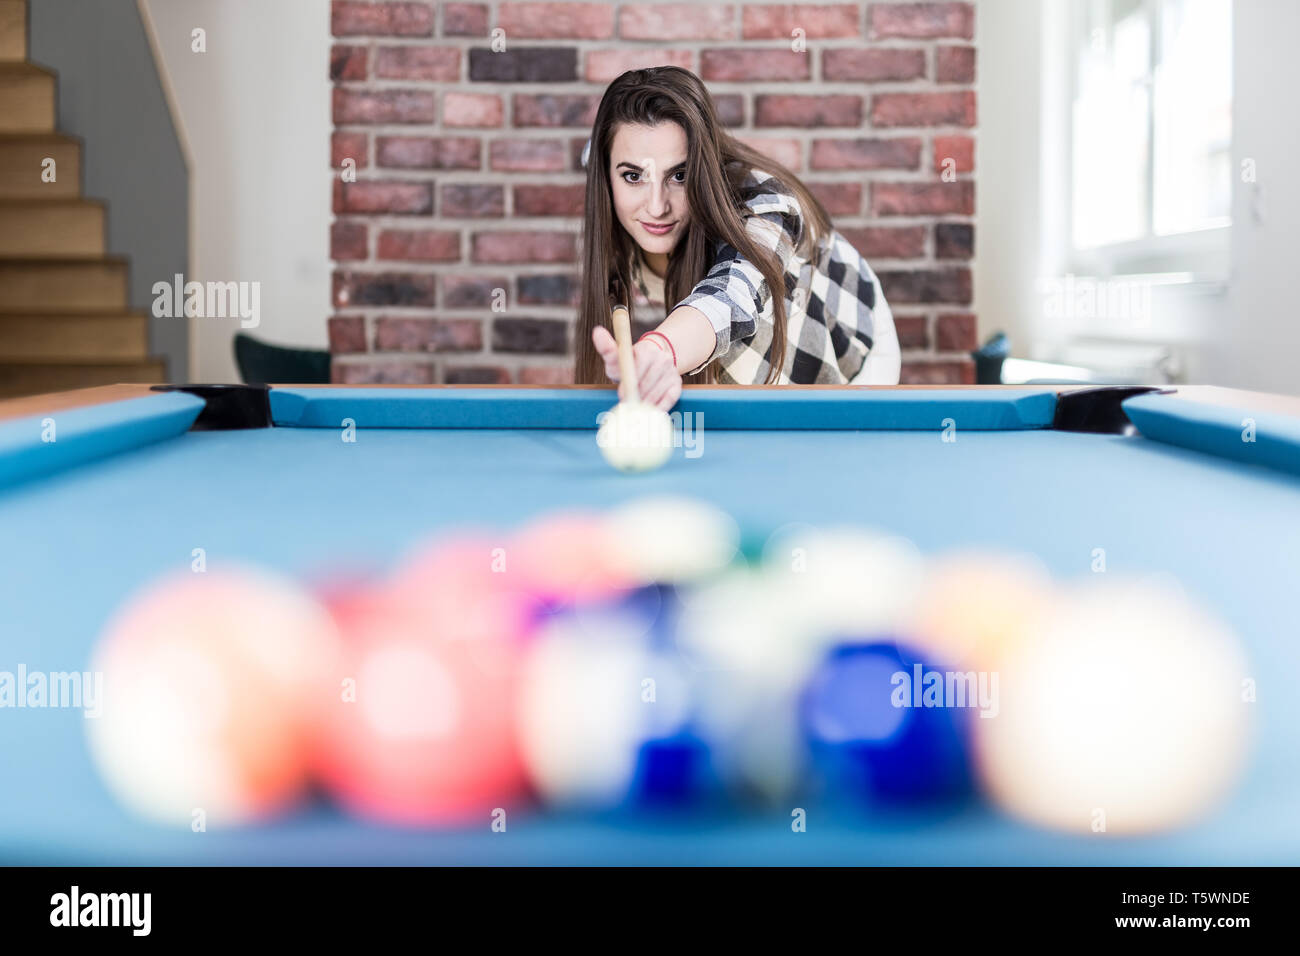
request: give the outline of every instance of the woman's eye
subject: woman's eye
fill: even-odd
[[[685,179],[685,172],[686,171],[682,170],[677,172],[674,176],[674,181],[679,183],[683,183]]]
[[[632,183],[635,181],[627,177],[636,177],[640,174],[628,171],[622,174],[625,182]]]

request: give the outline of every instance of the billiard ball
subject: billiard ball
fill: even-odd
[[[549,513],[529,522],[512,537],[501,555],[501,581],[547,605],[599,600],[629,590],[633,584],[632,576],[618,564],[619,543],[603,516],[594,512],[572,510]]]
[[[1237,639],[1229,629],[1167,578],[1122,580],[1107,578],[1073,586],[1063,595],[1045,630],[1005,651],[999,663],[1000,699],[997,717],[973,721],[979,774],[989,795],[1006,810],[1033,823],[1069,831],[1139,834],[1185,825],[1202,815],[1225,793],[1240,771],[1248,748],[1248,704],[1244,703],[1240,684],[1247,672]]]
[[[429,612],[468,598],[451,592],[431,600],[427,591],[416,601],[409,591],[383,588],[336,596],[329,606],[343,635],[343,655],[334,675],[332,693],[316,708],[317,724],[312,757],[315,776],[332,796],[347,809],[366,818],[406,825],[487,823],[496,809],[508,810],[519,802],[523,779],[514,732],[519,650],[515,634],[487,629],[509,619],[484,617],[479,608],[464,607],[469,624],[461,627]],[[432,591],[449,585],[433,583]]]
[[[648,495],[626,502],[607,513],[606,518],[613,545],[615,564],[642,585],[657,582],[676,584],[700,579],[721,571],[735,558],[739,549],[739,530],[736,522],[725,511],[700,499],[674,495]]]
[[[104,679],[104,702],[100,716],[86,722],[92,754],[108,786],[127,806],[159,822],[177,825],[237,824],[260,820],[296,802],[308,782],[308,716],[332,672],[338,652],[338,636],[329,615],[307,592],[283,577],[258,569],[244,567],[165,576],[153,583],[118,612],[100,639],[92,666]]]
[[[945,555],[928,565],[922,589],[903,629],[931,660],[948,664],[994,667],[996,659],[1006,649],[1033,637],[1043,625],[1043,619],[1056,608],[1056,588],[1047,569],[1033,555],[991,550],[972,550]]]
[[[912,608],[924,578],[924,563],[918,549],[908,540],[884,532],[852,527],[807,528],[793,527],[775,532],[764,547],[764,564],[772,586],[779,591],[782,600],[798,608],[802,624],[811,633],[823,638],[832,635],[888,633],[896,632]]]
[[[626,472],[643,472],[659,468],[671,457],[673,446],[673,429],[670,415],[655,406],[639,402],[621,402],[605,414],[597,433],[597,443],[606,461],[618,470]]]
[[[681,660],[661,644],[668,626],[656,618],[666,613],[661,590],[651,588],[625,599],[585,608],[579,613],[560,613],[548,620],[528,650],[523,670],[517,721],[520,748],[530,783],[544,802],[553,807],[599,811],[665,806],[681,807],[702,799],[710,778],[707,749],[693,726],[693,690],[691,676]]]
[[[973,792],[969,753],[969,719],[979,701],[975,688],[958,684],[902,643],[873,639],[868,642],[835,646],[811,677],[800,699],[801,727],[809,743],[813,775],[824,798],[866,805],[915,807],[960,799]]]

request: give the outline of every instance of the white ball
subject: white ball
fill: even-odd
[[[1066,594],[1042,633],[1007,650],[1000,664],[997,716],[973,721],[980,775],[993,798],[1012,813],[1039,824],[1074,832],[1146,833],[1188,823],[1209,809],[1236,778],[1248,745],[1248,707],[1240,692],[1246,664],[1234,635],[1169,582],[1103,581],[1077,586]]]
[[[617,563],[622,570],[637,581],[675,583],[702,578],[726,568],[738,553],[740,538],[738,525],[727,513],[702,501],[681,496],[655,495],[635,499],[611,511],[607,517]]]
[[[597,442],[606,461],[619,470],[626,472],[638,472],[652,470],[663,465],[671,455],[673,446],[673,430],[671,420],[667,412],[645,403],[621,402],[605,414],[597,432]]]

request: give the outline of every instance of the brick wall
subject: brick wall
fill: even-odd
[[[835,222],[878,272],[898,325],[905,383],[974,382],[968,351],[976,346],[970,267],[974,246],[975,17],[973,3],[446,3],[334,1],[332,9],[333,162],[333,317],[328,321],[336,382],[569,382],[584,176],[578,159],[606,84],[626,69],[671,63],[696,71],[714,95],[721,119],[736,135],[792,168],[817,192]],[[493,35],[504,38],[505,50],[493,49]]]

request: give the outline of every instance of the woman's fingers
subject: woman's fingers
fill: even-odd
[[[620,377],[619,375],[616,340],[609,330],[600,325],[593,329],[592,338],[593,344],[604,363],[607,376],[611,382],[617,383]]]

